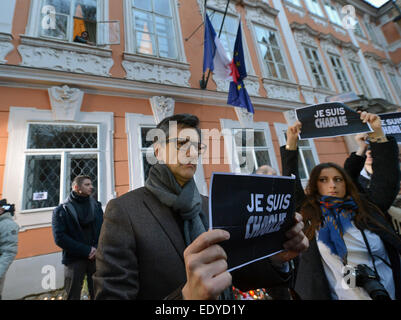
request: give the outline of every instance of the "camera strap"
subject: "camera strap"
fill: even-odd
[[[376,276],[380,279],[380,277],[377,271],[375,264],[375,259],[368,241],[366,236],[364,230],[361,229],[360,231],[361,231],[363,238],[369,254],[371,258],[373,265]]]

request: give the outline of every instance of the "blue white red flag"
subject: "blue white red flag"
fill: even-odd
[[[232,80],[232,77],[230,75],[231,71],[230,66],[230,61],[227,56],[225,50],[218,37],[207,14],[206,15],[205,24],[204,31],[205,29],[204,38],[204,49],[203,72],[205,73],[207,69],[213,72],[215,79],[220,80]]]

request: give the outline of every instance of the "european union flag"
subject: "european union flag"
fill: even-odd
[[[243,80],[247,75],[245,62],[242,43],[241,28],[241,23],[239,23],[236,39],[234,47],[233,59],[231,65],[231,74],[233,79],[230,83],[228,98],[227,103],[234,106],[246,108],[249,112],[254,113],[254,109],[249,96],[246,90],[244,85]]]
[[[243,80],[239,80],[237,83],[233,82],[234,81],[230,82],[230,85],[228,97],[227,104],[234,105],[234,106],[246,108],[250,113],[254,113],[254,109],[249,96],[244,86]]]
[[[239,74],[238,80],[240,80],[244,79],[247,75],[245,62],[243,50],[242,39],[241,26],[241,22],[240,22],[238,27],[237,34],[234,46],[233,61],[234,66],[235,66],[238,71],[238,76]]]

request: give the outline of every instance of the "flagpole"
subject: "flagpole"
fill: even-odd
[[[201,82],[200,80],[201,89],[206,89],[207,85],[210,75],[211,72],[209,68],[206,80],[204,78],[205,74],[203,73],[202,78]],[[227,0],[227,4],[226,5],[225,10],[220,28],[218,36],[219,39],[220,37],[224,23],[230,1],[231,0]],[[205,6],[204,10],[206,16],[206,14],[206,4],[207,0],[205,0]],[[206,17],[205,15],[204,19],[206,19]]]
[[[207,83],[206,85],[205,78],[205,74],[203,71],[202,78],[199,82],[200,82],[200,88],[204,90],[205,88],[206,90]],[[207,10],[206,12],[207,8],[207,0],[204,0],[204,20],[203,24],[205,25]]]

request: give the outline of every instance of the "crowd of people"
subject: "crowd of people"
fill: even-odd
[[[230,233],[220,229],[209,230],[208,198],[199,193],[194,180],[198,157],[203,150],[198,117],[188,114],[177,114],[162,120],[157,127],[165,133],[165,139],[155,138],[153,145],[157,163],[152,166],[144,187],[136,189],[108,202],[104,215],[100,203],[92,197],[94,187],[90,176],[79,176],[74,179],[70,196],[53,211],[52,226],[55,243],[62,248],[62,262],[65,266],[65,288],[68,299],[79,299],[85,275],[91,299],[233,299],[250,290],[266,291],[273,299],[317,299],[334,300],[401,299],[401,239],[394,229],[388,212],[399,192],[400,173],[397,141],[383,133],[379,116],[360,111],[360,121],[371,124],[372,133],[355,135],[359,150],[350,154],[343,166],[333,163],[321,163],[312,169],[306,188],[302,186],[298,171],[298,138],[303,125],[298,121],[288,128],[286,145],[281,147],[282,175],[296,177],[295,204],[296,210],[292,227],[286,232],[283,252],[232,271],[227,272],[227,256],[220,243],[230,238]],[[3,249],[3,233],[17,238],[18,230],[4,213],[0,218],[0,290],[8,265],[3,260],[12,260],[17,252],[15,248]],[[255,174],[278,175],[274,169],[266,165],[258,168]],[[177,123],[177,130],[168,130],[171,122]],[[182,130],[192,130],[193,134],[180,136]],[[182,155],[189,161],[182,162]]]

